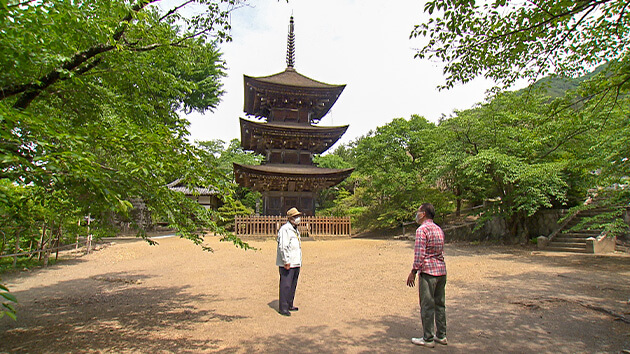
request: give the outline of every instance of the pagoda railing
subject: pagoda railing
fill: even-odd
[[[350,217],[303,216],[298,228],[302,237],[326,238],[347,237],[351,236],[351,224]],[[279,228],[287,222],[287,217],[279,216],[235,216],[235,233],[237,237],[271,237],[276,238]]]

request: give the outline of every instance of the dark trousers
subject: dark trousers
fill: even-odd
[[[423,336],[425,341],[429,342],[433,341],[435,335],[440,339],[446,338],[446,324],[445,301],[445,295],[446,275],[442,276],[433,276],[425,273],[421,273],[419,278],[420,288],[419,286],[420,298],[421,317],[423,328]],[[435,327],[437,327],[437,331],[433,332]]]
[[[279,285],[279,312],[287,312],[293,305],[299,275],[300,271],[300,267],[292,268],[288,270],[283,267],[279,267],[280,280]]]

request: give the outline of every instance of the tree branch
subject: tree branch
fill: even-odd
[[[211,26],[203,30],[196,33],[194,33],[182,38],[178,41],[173,43],[172,45],[177,46],[181,43],[189,39],[191,39],[199,36],[210,31],[214,26],[214,21],[212,21]]]
[[[527,32],[544,26],[558,19],[566,17],[575,15],[585,10],[589,7],[593,9],[612,0],[602,0],[600,1],[585,1],[583,5],[567,11],[552,16],[546,20],[532,25],[527,27],[522,28],[518,28],[514,30],[500,35],[495,36],[491,36],[485,37],[491,40],[495,40],[501,38],[508,37],[518,33]]]
[[[0,100],[16,95],[25,91],[32,86],[30,85],[32,84],[21,84],[19,85],[12,85],[0,88]]]
[[[541,11],[545,13],[550,16],[553,16],[553,14],[546,9],[540,6],[535,2],[531,0],[526,1],[531,4],[533,6],[537,8]]]
[[[556,42],[550,50],[546,50],[546,57],[542,64],[546,64],[549,61],[552,54],[554,52],[566,41],[568,37],[572,35],[577,29],[578,27],[592,11],[596,10],[593,6],[592,8],[588,9],[580,19],[568,30],[564,34],[561,39]],[[542,65],[539,68],[538,76],[542,75]]]
[[[28,107],[32,101],[36,98],[46,89],[62,79],[61,75],[63,71],[73,71],[92,58],[100,54],[113,50],[116,46],[112,44],[100,44],[81,52],[77,53],[60,68],[53,70],[39,79],[37,84],[32,83],[20,86],[20,91],[15,90],[11,91],[11,95],[22,94],[14,104],[13,107],[17,109],[24,109]],[[133,18],[133,14],[138,12],[156,0],[140,0],[134,5],[129,13],[120,21],[121,27],[113,36],[114,40],[118,41],[124,35],[129,23]],[[95,61],[87,66],[84,71],[78,69],[77,73],[81,74],[93,68],[100,61]],[[2,98],[8,97],[3,93]]]
[[[619,37],[621,37],[621,33],[620,35],[619,30],[620,25],[626,11],[626,10],[630,4],[630,1],[627,1],[621,10],[620,10],[618,19],[617,19],[615,27],[615,31]]]
[[[574,137],[580,134],[587,132],[587,131],[593,129],[590,127],[586,127],[588,128],[579,129],[570,134],[562,141],[557,144],[557,145],[540,157],[540,159],[544,159],[545,158],[553,152],[569,141]]]
[[[56,69],[39,79],[40,83],[38,84],[30,84],[26,85],[27,88],[22,92],[22,96],[16,101],[13,107],[17,109],[24,109],[28,107],[32,101],[40,95],[42,91],[49,87],[58,81],[62,79],[61,74],[63,70],[72,71],[76,69],[90,59],[97,55],[111,50],[116,47],[112,45],[99,45],[82,52],[76,54],[70,61],[63,65],[61,69]],[[79,73],[85,72],[97,65],[99,61],[96,60],[85,68],[77,71]]]
[[[175,13],[180,9],[184,7],[193,2],[194,2],[193,0],[189,0],[179,6],[174,7],[161,17],[160,17],[158,21],[160,22],[164,20],[166,18]]]

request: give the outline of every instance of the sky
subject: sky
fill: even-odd
[[[453,111],[467,109],[483,101],[492,83],[481,78],[448,90],[438,91],[437,86],[444,83],[440,62],[414,59],[415,49],[422,46],[422,39],[408,38],[414,26],[426,19],[423,12],[424,0],[399,0],[392,2],[369,0],[281,0],[249,0],[249,6],[235,10],[231,16],[233,42],[221,44],[224,59],[227,63],[227,76],[223,80],[225,93],[219,106],[212,112],[190,114],[185,117],[190,121],[190,140],[197,141],[220,139],[226,142],[240,138],[239,117],[248,118],[243,111],[244,98],[243,75],[256,77],[272,75],[285,70],[288,27],[291,14],[295,22],[295,69],[303,75],[328,84],[346,84],[345,89],[329,112],[318,125],[323,126],[349,125],[347,132],[329,152],[339,145],[347,143],[398,118],[408,119],[415,113],[437,123],[440,117],[451,115]]]

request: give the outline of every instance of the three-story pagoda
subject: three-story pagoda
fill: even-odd
[[[265,121],[261,122],[240,118],[241,144],[243,149],[264,155],[263,165],[243,165],[234,163],[234,173],[236,181],[239,185],[261,192],[263,201],[263,215],[284,215],[289,208],[296,207],[307,215],[314,215],[316,194],[320,191],[340,183],[352,173],[353,169],[333,169],[317,167],[313,162],[313,155],[325,152],[346,132],[348,126],[324,127],[316,126],[332,107],[344,89],[346,85],[331,85],[311,79],[297,72],[294,67],[295,53],[294,21],[292,16],[290,22],[287,49],[287,68],[283,72],[263,77],[251,77],[244,75],[244,111],[248,116]]]

